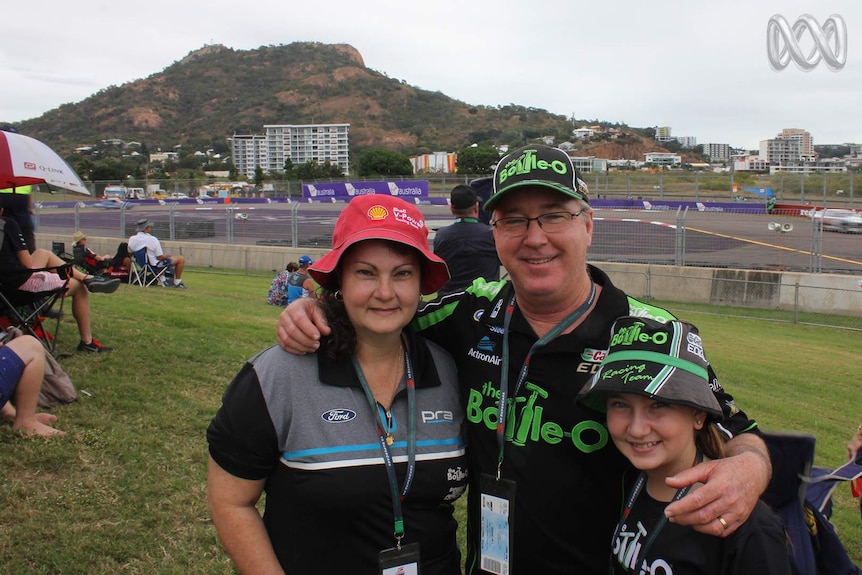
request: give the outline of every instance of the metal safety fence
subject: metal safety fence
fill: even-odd
[[[673,210],[595,209],[593,241],[588,254],[592,260],[666,265],[832,273],[862,274],[862,234],[825,232],[816,220],[807,216],[771,215],[741,207],[733,210],[713,211]],[[197,242],[301,248],[328,248],[335,222],[345,203],[220,203],[192,204],[130,204],[119,209],[100,209],[81,203],[69,208],[42,208],[37,210],[37,231],[48,234],[70,236],[79,229],[91,236],[122,239],[134,235],[137,220],[147,219],[152,222],[153,233],[163,241]],[[446,205],[419,205],[431,231],[431,242],[435,230],[452,222]]]
[[[597,208],[594,213],[593,240],[588,253],[589,260],[607,268],[614,264],[647,264],[647,278],[643,287],[636,284],[625,288],[631,295],[707,307],[725,313],[783,321],[806,322],[862,329],[862,265],[862,235],[824,231],[817,220],[804,216],[777,216],[743,208],[719,212],[678,210],[613,210]],[[103,241],[106,249],[134,234],[137,220],[150,219],[153,233],[173,249],[184,253],[192,266],[231,268],[248,273],[270,273],[284,269],[290,250],[328,250],[335,221],[345,205],[340,203],[276,203],[134,204],[115,210],[94,208],[81,203],[69,208],[42,208],[37,210],[38,234],[70,238],[77,229]],[[452,222],[446,205],[420,205],[433,237],[435,230]],[[793,287],[777,281],[789,273],[844,276],[837,288],[834,282],[799,282]],[[670,274],[683,288],[674,295],[674,287],[656,289],[656,282],[674,284],[661,274]],[[692,275],[696,269],[713,270],[705,277]],[[746,278],[738,278],[736,270],[746,270]]]

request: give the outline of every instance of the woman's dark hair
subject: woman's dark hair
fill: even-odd
[[[121,242],[118,246],[117,251],[115,255],[111,260],[110,267],[114,268],[118,268],[123,266],[125,259],[130,257],[130,255],[127,242]]]
[[[294,272],[298,270],[299,266],[297,262],[290,261],[287,265],[286,264],[285,270],[289,272]]]
[[[350,355],[354,352],[356,345],[356,332],[348,316],[344,305],[340,298],[339,290],[330,290],[322,289],[320,302],[331,330],[331,334],[322,338],[320,351],[329,359],[336,359]]]

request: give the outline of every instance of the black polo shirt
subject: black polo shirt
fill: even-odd
[[[589,409],[574,401],[578,393],[598,367],[606,353],[612,322],[624,315],[673,319],[671,313],[626,296],[600,269],[590,266],[591,278],[603,288],[592,312],[575,330],[550,342],[534,354],[526,380],[508,412],[502,476],[517,483],[514,516],[515,546],[512,557],[514,574],[550,573],[607,574],[610,543],[624,493],[621,476],[630,463],[614,447],[606,428],[604,414]],[[505,309],[514,291],[511,282],[476,282],[466,290],[433,302],[422,309],[413,327],[449,351],[456,362],[466,414],[472,486],[468,493],[468,574],[481,572],[477,564],[480,503],[478,481],[480,473],[495,473],[499,453],[496,431]],[[510,324],[509,398],[528,352],[538,338],[517,307]],[[732,398],[721,390],[716,393],[727,414],[736,413],[727,425],[734,434],[756,425],[734,407]]]

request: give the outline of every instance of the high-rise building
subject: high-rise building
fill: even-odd
[[[665,126],[663,127],[657,127],[654,139],[659,142],[663,143],[677,140],[671,134],[671,127]]]
[[[815,161],[817,156],[813,146],[813,141],[810,133],[805,130],[793,128],[788,129],[783,129],[781,133],[777,137],[787,140],[798,140],[800,143],[800,149],[801,161],[806,162]]]
[[[231,139],[232,155],[232,160],[237,170],[237,173],[249,176],[253,175],[257,166],[265,167],[267,155],[265,137],[261,135],[240,135],[234,134]]]
[[[285,163],[289,158],[294,165],[301,165],[309,162],[322,164],[329,160],[330,165],[338,166],[345,175],[349,170],[349,155],[348,144],[349,124],[310,124],[308,125],[264,125],[267,153],[267,162],[264,168],[269,172],[284,171]]]
[[[283,172],[288,158],[295,167],[309,162],[323,164],[328,161],[331,165],[339,167],[346,176],[349,170],[349,124],[310,124],[308,125],[264,125],[265,135],[233,135],[232,140],[232,148],[233,160],[238,173],[248,176],[253,175],[257,166],[261,167],[265,173]]]
[[[801,150],[802,144],[801,139],[797,138],[786,139],[781,137],[777,137],[773,139],[760,141],[760,158],[765,160],[772,166],[785,165],[797,165],[802,163],[802,155]]]
[[[728,144],[712,143],[703,144],[703,154],[711,159],[711,161],[720,162],[726,162],[730,160],[730,148]]]

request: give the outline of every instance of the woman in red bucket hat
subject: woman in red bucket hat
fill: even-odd
[[[348,573],[415,572],[421,566],[422,574],[460,574],[460,559],[452,503],[466,490],[467,464],[462,430],[464,411],[460,404],[454,361],[441,349],[408,329],[422,295],[434,292],[450,278],[445,263],[428,249],[426,224],[419,209],[393,196],[367,195],[354,198],[339,216],[333,235],[333,249],[308,269],[322,289],[322,302],[332,329],[315,355],[295,356],[274,346],[250,359],[225,392],[222,406],[209,426],[209,502],[215,525],[228,553],[241,572],[341,572]],[[262,519],[255,508],[262,492],[268,494]]]

